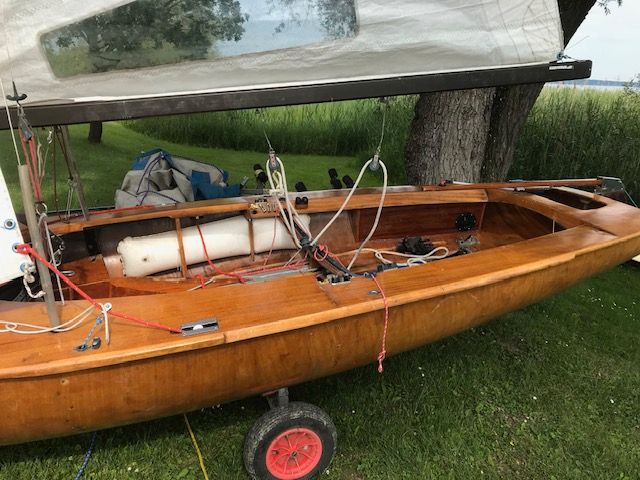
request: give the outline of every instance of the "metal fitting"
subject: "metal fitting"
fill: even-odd
[[[12,230],[16,228],[17,224],[17,223],[14,219],[10,218],[6,218],[2,224],[3,228],[7,230]]]

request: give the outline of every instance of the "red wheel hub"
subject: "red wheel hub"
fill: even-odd
[[[269,446],[266,455],[266,466],[269,473],[279,480],[295,480],[303,477],[311,472],[318,464],[322,456],[323,447],[320,437],[312,430],[305,428],[293,428],[285,431],[276,437]]]

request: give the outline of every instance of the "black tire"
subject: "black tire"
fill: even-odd
[[[301,402],[293,402],[285,406],[272,409],[257,420],[245,438],[244,453],[244,461],[245,467],[251,478],[255,480],[279,480],[279,476],[274,476],[267,467],[268,448],[275,439],[285,432],[292,429],[301,428],[310,430],[318,436],[322,446],[322,450],[320,458],[310,472],[300,477],[296,477],[296,480],[309,480],[315,478],[327,469],[335,454],[337,438],[336,428],[328,414],[316,406]]]

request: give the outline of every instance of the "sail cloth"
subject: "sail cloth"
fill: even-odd
[[[131,170],[126,174],[121,187],[115,194],[115,207],[120,208],[143,205],[159,205],[179,203],[218,198],[240,196],[241,184],[227,185],[228,172],[212,165],[186,158],[175,156],[164,150],[157,148],[140,154],[135,160]]]
[[[0,74],[6,86],[14,78],[20,91],[29,94],[26,104],[37,102],[60,103],[109,100],[306,85],[547,63],[554,60],[563,47],[557,0],[237,0],[103,0],[97,3],[84,0],[2,0],[2,31],[0,44]]]

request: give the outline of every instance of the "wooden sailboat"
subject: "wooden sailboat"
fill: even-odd
[[[19,167],[29,228],[21,233],[5,190],[0,190],[2,280],[16,279],[0,289],[8,299],[15,284],[46,302],[0,301],[0,402],[6,407],[0,430],[0,445],[73,434],[175,414],[251,395],[268,393],[273,408],[248,432],[244,462],[251,477],[263,479],[306,479],[321,474],[333,457],[337,433],[329,417],[311,405],[287,402],[287,386],[377,361],[382,371],[384,358],[480,324],[552,294],[640,253],[640,210],[578,187],[604,187],[602,179],[387,188],[289,194],[285,179],[269,192],[233,198],[89,213],[81,200],[83,215],[63,220],[49,219],[44,230],[35,218],[43,202],[33,202],[26,166]],[[151,0],[107,0],[98,9],[80,1],[9,0],[3,25],[9,48],[0,49],[0,72],[8,72],[29,95],[27,103],[14,86],[14,106],[0,122],[0,129],[19,125],[26,157],[34,144],[27,125],[55,125],[179,113],[304,103],[588,77],[591,62],[562,62],[561,30],[556,3],[543,0],[473,4],[457,1],[444,10],[439,2],[403,0],[404,6],[369,0],[340,2],[336,12],[310,9],[313,28],[280,42],[273,39],[283,28],[257,42],[253,36],[270,29],[250,23],[266,17],[242,9],[262,8],[259,2],[236,2],[224,12],[205,8],[204,15],[216,16],[217,33],[203,36],[207,43],[180,57],[183,47],[174,35],[161,40],[136,42],[135,8]],[[130,36],[127,46],[86,43],[119,30]],[[47,258],[44,246],[53,238],[65,247],[61,259]],[[267,170],[285,174],[272,152]],[[465,39],[464,46],[441,40],[454,38],[450,31]],[[30,291],[38,276],[44,293]],[[36,172],[32,165],[31,182],[37,189]],[[106,28],[86,36],[85,28]]]
[[[114,244],[144,224],[146,231],[163,224],[175,226],[192,217],[280,221],[277,213],[260,210],[261,197],[246,197],[98,215],[88,221],[78,218],[66,223],[51,223],[51,231],[64,237],[90,231],[101,239],[100,254],[82,257],[60,266],[80,288],[117,310],[180,330],[183,324],[216,318],[217,330],[188,337],[112,318],[110,343],[82,352],[75,350],[93,323],[93,316],[82,329],[62,333],[32,336],[0,335],[0,400],[6,409],[0,441],[5,444],[88,431],[172,414],[266,392],[375,361],[382,348],[383,329],[388,328],[385,351],[392,355],[461,331],[533,302],[631,258],[640,251],[640,210],[608,198],[567,187],[520,189],[479,185],[389,189],[380,223],[368,247],[380,251],[394,250],[405,237],[420,237],[450,250],[448,257],[405,268],[388,268],[372,278],[357,276],[337,282],[327,281],[317,260],[285,264],[296,250],[292,249],[215,260],[218,270],[240,274],[245,281],[215,273],[208,265],[147,277],[125,277],[110,270]],[[374,188],[357,192],[327,233],[325,244],[333,257],[346,261],[370,227],[380,195]],[[310,217],[310,232],[315,235],[345,198],[333,192],[309,192],[305,214]],[[3,320],[49,325],[43,303],[1,302],[0,313]],[[67,303],[59,309],[64,322],[86,309],[87,303],[66,288]],[[353,272],[375,271],[380,262],[371,250],[363,252]],[[201,289],[198,273],[216,280]],[[462,255],[455,255],[470,237],[475,239]],[[461,218],[472,219],[461,229]],[[575,182],[545,182],[550,185]]]

